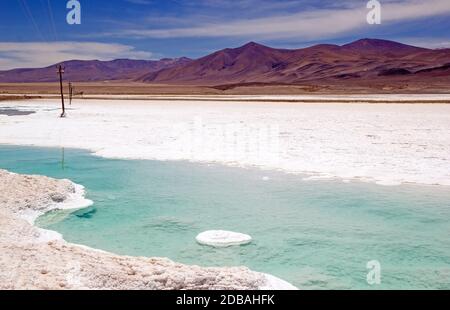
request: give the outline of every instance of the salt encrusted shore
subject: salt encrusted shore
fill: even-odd
[[[238,96],[224,102],[208,96],[209,102],[179,98],[175,101],[161,100],[95,100],[77,99],[67,109],[67,118],[59,119],[60,101],[52,99],[0,102],[0,109],[32,114],[11,117],[0,112],[0,144],[87,149],[104,158],[189,161],[276,170],[303,175],[309,180],[328,178],[348,182],[355,181],[374,182],[381,185],[399,185],[407,183],[450,186],[450,104],[397,104],[405,100],[426,101],[430,99],[450,99],[450,95],[400,95],[394,96],[374,95],[370,96],[359,96],[358,100],[390,100],[389,104],[371,104],[291,103],[288,96],[250,97],[261,102],[248,102],[249,97]],[[354,96],[342,97],[338,100],[356,100]],[[265,102],[269,100],[286,100],[286,102]],[[316,96],[314,100],[330,99]]]
[[[252,271],[245,267],[227,268],[206,268],[179,264],[163,258],[150,258],[121,256],[81,246],[68,243],[57,233],[37,228],[32,224],[39,215],[54,209],[83,207],[89,205],[90,201],[84,199],[84,192],[82,187],[67,180],[57,180],[42,176],[31,176],[15,174],[0,169],[0,289],[146,289],[150,290],[199,289],[225,289],[230,290],[253,289],[296,289],[289,284],[272,276]]]

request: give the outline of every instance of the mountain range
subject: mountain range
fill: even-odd
[[[332,83],[349,83],[365,81],[369,83],[373,81],[400,80],[405,82],[426,81],[430,83],[437,81],[450,87],[450,49],[428,49],[380,39],[363,39],[344,45],[323,44],[301,49],[276,49],[252,42],[241,47],[224,49],[195,60],[187,58],[169,59],[162,59],[158,61],[134,60],[125,59],[110,61],[83,61],[73,60],[62,63],[66,70],[65,80],[86,82],[113,80],[142,82],[155,84],[200,85],[222,87],[229,85],[242,85],[255,83],[268,84],[319,84],[325,81]],[[6,71],[0,71],[0,82],[52,82],[57,80],[55,65],[44,68],[32,69],[17,69]]]
[[[171,59],[167,58],[159,60],[142,60],[118,59],[110,61],[88,60],[71,60],[42,68],[16,69],[5,71],[0,71],[0,82],[10,83],[43,82],[55,82],[60,80],[56,73],[56,66],[60,64],[65,68],[64,80],[78,82],[110,81],[113,80],[134,80],[146,74],[175,66],[179,66],[191,61],[189,58],[181,57],[183,58]]]

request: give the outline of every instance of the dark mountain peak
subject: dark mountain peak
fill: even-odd
[[[229,59],[237,57],[241,55],[243,56],[247,56],[259,54],[263,54],[275,50],[269,47],[254,42],[250,42],[242,46],[235,48],[228,48],[218,51],[214,53],[198,59],[200,61],[204,61],[204,60],[208,61],[211,59],[222,59],[224,58]]]
[[[244,48],[249,48],[262,47],[264,46],[260,44],[253,41],[252,41],[250,42],[249,42],[242,46]]]
[[[236,49],[241,50],[252,50],[267,49],[271,49],[271,48],[261,44],[252,41]]]
[[[375,44],[384,42],[395,43],[397,43],[396,42],[388,40],[383,39],[371,38],[362,38],[355,41],[348,43],[347,44],[347,45],[360,44]]]
[[[412,52],[422,50],[426,50],[426,49],[413,46],[393,41],[380,39],[364,38],[342,46],[344,48],[362,52],[367,51],[390,52]]]
[[[403,45],[400,43],[388,40],[372,38],[363,38],[350,43],[344,45],[344,47],[360,47],[364,46],[365,47],[373,47],[387,45]]]
[[[317,48],[315,49],[324,48],[336,48],[340,46],[333,44],[316,44],[318,45],[314,45],[309,48]]]
[[[173,60],[181,63],[182,62],[189,62],[193,60],[193,59],[186,57],[182,57],[178,58],[171,59]]]
[[[331,44],[318,44],[310,47],[305,48],[297,50],[298,51],[332,51],[337,50],[341,48],[339,45]]]
[[[125,58],[120,58],[112,60],[112,62],[121,62],[132,61],[131,59]]]
[[[68,60],[60,62],[54,65],[50,65],[49,67],[54,67],[59,65],[66,66],[71,66],[88,64],[92,65],[94,64],[98,64],[102,63],[102,61],[93,59],[94,60],[87,60],[71,59],[73,60]]]

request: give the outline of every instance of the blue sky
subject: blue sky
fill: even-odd
[[[70,25],[66,24],[67,0],[2,0],[0,4],[0,70],[16,67],[37,67],[69,59],[95,59],[132,58],[153,59],[185,56],[195,58],[226,47],[237,47],[249,41],[255,41],[275,47],[286,48],[298,48],[319,43],[346,43],[356,39],[369,37],[389,39],[432,48],[450,47],[450,0],[380,0],[382,7],[382,25],[370,25],[366,23],[367,0],[314,1],[310,0],[103,0],[81,0],[82,25]]]

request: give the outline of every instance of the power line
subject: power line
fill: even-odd
[[[51,28],[50,17],[48,12],[47,7],[45,0],[40,0],[41,7],[42,11],[42,14],[45,14],[45,18],[44,18],[46,26],[47,26],[48,30],[48,32],[46,28],[44,32],[44,33],[48,33],[49,35],[50,40],[52,37],[51,33],[52,29]]]
[[[27,0],[18,0],[22,7],[22,8],[27,16],[28,19],[31,23],[36,33],[41,40],[42,41],[46,41],[44,37],[40,31],[38,26],[33,16],[32,12],[29,7],[26,1]]]
[[[57,35],[57,31],[56,29],[54,17],[52,7],[50,1],[51,0],[47,0],[47,4],[50,17],[50,19],[54,36],[56,41],[57,41],[58,37]]]

